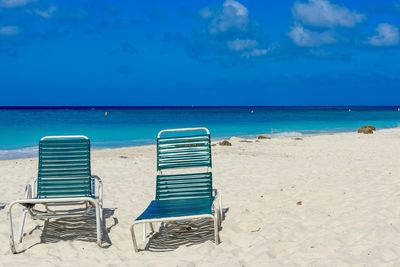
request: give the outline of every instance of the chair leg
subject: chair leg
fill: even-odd
[[[97,202],[92,203],[95,205],[96,211],[96,225],[97,239],[97,243],[101,248],[102,242],[102,228],[101,230],[102,225],[101,221],[100,208]]]
[[[218,224],[219,228],[221,227],[222,223],[222,215],[221,217],[222,212],[220,210],[220,206],[216,207],[216,205],[213,205],[214,217],[216,217],[218,221]]]
[[[223,216],[222,200],[222,195],[220,192],[219,199],[219,204],[220,220],[220,224],[222,224]]]
[[[16,254],[15,242],[14,241],[13,225],[12,218],[12,214],[11,210],[13,205],[11,204],[8,209],[7,213],[9,220],[9,235],[10,249],[13,254]]]
[[[143,241],[144,243],[146,239],[147,225],[145,222],[143,225]]]
[[[145,242],[147,238],[147,223],[143,224],[143,242]],[[154,228],[152,224],[153,223],[148,223],[148,224],[150,228],[150,234],[152,234],[154,232]]]
[[[150,227],[151,233],[154,233],[154,228],[153,223],[149,223]]]
[[[214,237],[215,245],[218,245],[219,243],[219,224],[218,217],[216,216],[219,216],[215,214],[214,217]]]
[[[221,229],[222,223],[222,219],[220,209],[217,209],[215,212],[217,216],[219,229]]]
[[[23,231],[27,215],[28,212],[27,209],[24,209],[22,215],[21,222],[19,230],[18,239],[18,243],[21,243],[22,241],[23,235]]]
[[[103,234],[105,226],[104,215],[103,208],[104,207],[100,206],[100,213],[101,229],[101,234],[103,237]]]
[[[132,240],[133,242],[134,250],[137,254],[138,251],[138,248],[135,235],[134,230],[134,228],[135,224],[133,224],[130,229],[131,233]]]

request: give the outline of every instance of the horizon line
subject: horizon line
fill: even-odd
[[[58,105],[54,106],[50,105],[31,105],[1,106],[0,104],[0,109],[60,109],[69,108],[73,109],[98,108],[150,108],[148,109],[155,108],[399,108],[400,104],[398,105],[229,105],[225,106],[215,105],[187,105],[183,106],[179,105],[175,106],[162,105],[146,106],[131,106],[123,105],[119,106],[117,105]]]

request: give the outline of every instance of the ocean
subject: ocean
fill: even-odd
[[[155,143],[158,131],[168,128],[195,127],[201,126],[209,128],[214,139],[220,139],[235,136],[245,136],[252,137],[260,134],[293,136],[331,132],[337,132],[356,131],[358,127],[368,124],[373,125],[380,129],[400,127],[400,111],[397,107],[181,107],[124,108],[108,107],[52,108],[0,108],[0,159],[9,159],[36,156],[37,150],[37,145],[40,138],[47,135],[85,135],[91,138],[93,149],[133,146]]]

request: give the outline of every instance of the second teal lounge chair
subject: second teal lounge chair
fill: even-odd
[[[222,201],[220,192],[213,188],[212,181],[212,176],[211,143],[209,130],[205,128],[185,128],[181,129],[171,129],[160,131],[157,138],[157,171],[155,199],[151,202],[144,212],[136,219],[131,227],[131,233],[135,252],[138,252],[138,247],[134,231],[135,224],[144,224],[144,232],[146,235],[146,224],[149,224],[152,232],[154,231],[153,222],[167,222],[183,220],[190,220],[204,218],[208,218],[214,221],[214,239],[216,246],[219,242],[219,237],[218,233],[222,218]],[[198,169],[207,169],[204,171],[198,171]]]

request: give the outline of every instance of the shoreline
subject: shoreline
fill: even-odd
[[[218,142],[225,140],[237,139],[244,140],[253,141],[257,140],[257,136],[267,136],[272,139],[283,138],[288,138],[288,139],[300,137],[311,137],[315,136],[336,135],[346,134],[357,133],[357,129],[353,130],[337,131],[324,131],[305,133],[306,132],[294,131],[287,132],[268,134],[254,134],[233,136],[221,137],[217,137],[213,138],[211,133],[212,144],[218,144]],[[0,162],[12,160],[10,161],[29,159],[35,159],[37,156],[38,150],[37,152],[38,146],[32,147],[27,147],[19,149],[0,150]],[[100,151],[132,149],[134,148],[147,147],[155,146],[155,141],[154,143],[148,144],[133,145],[112,147],[99,147],[93,144],[91,149],[93,153]],[[383,128],[379,129],[373,134],[376,134],[380,132],[400,130],[400,127],[392,127],[388,128]],[[7,158],[2,156],[7,153],[21,153],[21,156]],[[30,150],[24,154],[23,150]]]

